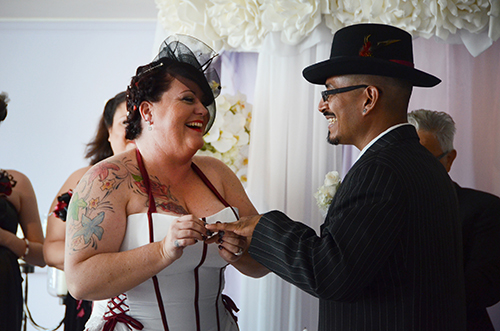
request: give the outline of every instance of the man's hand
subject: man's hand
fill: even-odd
[[[206,224],[206,228],[213,232],[226,231],[230,231],[236,234],[247,238],[249,244],[254,230],[262,215],[253,215],[255,216],[242,217],[239,221],[230,223],[222,223]]]

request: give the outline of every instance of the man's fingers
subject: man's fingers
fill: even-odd
[[[239,222],[234,222],[236,223],[220,223],[206,224],[205,227],[209,230],[213,232],[226,231],[231,231],[236,232],[235,230],[239,229],[238,228],[236,224]]]

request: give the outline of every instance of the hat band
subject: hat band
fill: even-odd
[[[389,61],[397,63],[403,65],[414,68],[415,67],[414,63],[408,62],[410,61],[398,60],[389,60]]]

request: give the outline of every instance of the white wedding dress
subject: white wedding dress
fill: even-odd
[[[220,257],[217,243],[207,245],[201,241],[196,244],[185,248],[182,257],[166,268],[157,275],[169,331],[237,331],[238,327],[231,315],[224,305],[221,295],[224,287],[224,272],[227,262]],[[143,325],[145,331],[155,330],[164,330],[152,278],[125,293],[129,310],[126,314],[132,317]],[[129,215],[127,219],[127,230],[120,251],[130,250],[145,245],[149,243],[149,230],[147,213]],[[167,234],[170,224],[177,216],[153,213],[154,242],[162,240]],[[93,331],[102,330],[105,323],[103,315],[107,309],[104,305],[104,301],[100,301],[95,304],[91,317],[86,325],[86,330]],[[206,223],[225,222],[236,222],[236,215],[229,206],[214,215],[206,218]],[[114,331],[126,331],[130,330],[126,324],[119,322],[115,326]],[[122,277],[128,277],[125,273]]]

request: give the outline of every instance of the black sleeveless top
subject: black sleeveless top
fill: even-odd
[[[22,279],[18,262],[18,257],[9,249],[0,244],[0,325],[2,331],[17,331],[21,330],[23,303],[22,289],[21,288]],[[17,230],[19,222],[19,215],[15,207],[3,194],[0,198],[0,228],[15,234]]]

